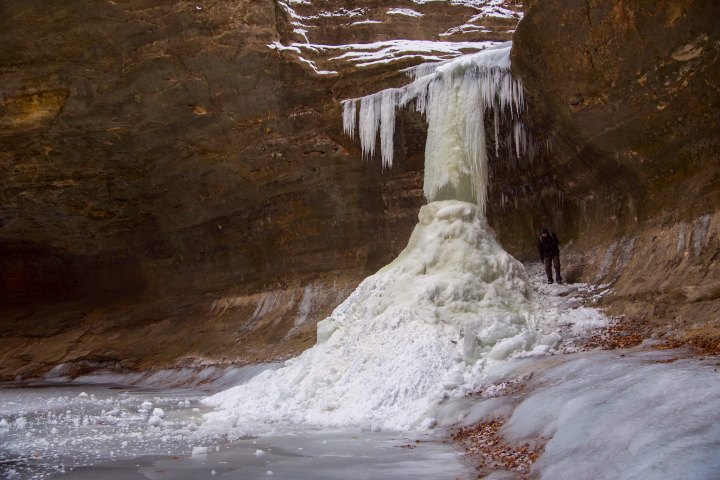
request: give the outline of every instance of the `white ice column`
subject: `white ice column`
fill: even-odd
[[[519,117],[524,108],[522,85],[512,77],[509,68],[511,43],[446,62],[416,67],[410,74],[416,79],[404,88],[384,90],[360,99],[359,134],[364,158],[373,156],[377,147],[379,133],[383,168],[392,167],[394,148],[395,109],[413,103],[418,111],[424,114],[428,122],[428,134],[425,157],[424,193],[428,201],[443,200],[461,200],[478,204],[484,213],[488,182],[488,158],[484,119],[487,111],[492,111],[497,154],[500,124],[510,124],[516,155],[519,157],[528,151],[529,136]],[[345,132],[353,136],[356,120],[355,105],[358,99],[343,102],[343,122]]]

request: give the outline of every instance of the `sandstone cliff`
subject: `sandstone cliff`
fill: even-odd
[[[668,333],[688,339],[702,349],[717,350],[720,337],[720,167],[720,24],[715,20],[720,13],[718,2],[697,0],[648,2],[625,0],[579,2],[555,0],[533,3],[516,33],[513,54],[513,70],[523,81],[529,98],[531,127],[541,139],[553,145],[550,153],[525,174],[523,181],[535,186],[529,207],[535,211],[532,219],[544,218],[573,241],[569,250],[576,274],[587,280],[613,284],[614,294],[606,300],[612,313],[626,315],[656,334]],[[522,185],[508,177],[501,188],[520,189]],[[520,223],[520,219],[499,220]]]
[[[518,2],[457,1],[453,2],[299,2],[276,0],[226,2],[60,1],[4,2],[0,7],[0,74],[3,80],[0,120],[2,183],[0,187],[0,377],[37,374],[61,363],[73,363],[78,370],[100,366],[140,368],[200,363],[261,361],[290,355],[314,342],[314,323],[328,314],[362,278],[390,260],[403,248],[421,206],[424,124],[410,112],[399,115],[394,169],[383,173],[378,161],[363,162],[357,144],[341,134],[339,101],[405,82],[403,67],[473,51],[466,42],[510,39],[523,12]],[[718,318],[720,231],[718,168],[718,7],[710,1],[655,2],[546,0],[532,3],[515,36],[514,69],[526,86],[530,102],[528,119],[544,152],[531,163],[493,165],[490,217],[505,247],[522,258],[533,258],[533,233],[542,224],[551,224],[565,240],[572,278],[614,284],[611,311],[630,315],[657,331],[710,339]]]
[[[74,363],[79,369],[100,366],[135,368],[204,362],[255,361],[291,355],[314,342],[314,323],[328,314],[360,280],[393,258],[404,246],[421,204],[423,127],[413,115],[404,120],[414,125],[401,140],[397,166],[384,174],[376,162],[362,162],[356,144],[342,135],[338,100],[405,80],[400,67],[466,52],[465,40],[509,39],[519,17],[517,5],[494,14],[468,2],[419,4],[401,0],[358,7],[342,0],[317,4],[266,0],[231,2],[132,2],[4,2],[0,8],[0,64],[3,86],[0,119],[2,182],[0,186],[0,337],[0,376],[36,374],[61,363]],[[398,38],[443,40],[441,48],[396,44]],[[357,57],[335,58],[353,52],[372,54],[383,61],[361,67]],[[326,47],[300,50],[308,42]]]

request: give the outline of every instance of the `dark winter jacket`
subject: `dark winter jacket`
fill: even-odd
[[[559,254],[559,240],[554,232],[549,232],[544,238],[541,234],[538,240],[538,245],[539,253],[541,261],[546,257],[553,257]]]

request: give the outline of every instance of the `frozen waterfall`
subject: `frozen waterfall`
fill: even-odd
[[[344,132],[353,137],[357,127],[364,157],[373,157],[379,139],[383,168],[392,167],[394,149],[395,111],[414,102],[416,110],[424,114],[429,122],[425,158],[424,194],[428,201],[455,199],[476,203],[484,212],[488,181],[488,151],[485,130],[485,115],[489,110],[493,115],[496,156],[498,152],[500,125],[502,121],[510,126],[509,142],[518,158],[529,150],[529,136],[519,116],[524,109],[522,84],[513,78],[509,70],[511,43],[507,42],[479,53],[440,63],[426,64],[415,67],[408,72],[415,80],[405,87],[384,90],[375,94],[342,102]]]
[[[556,333],[542,334],[534,330],[530,288],[524,267],[500,247],[486,221],[484,206],[488,174],[484,114],[493,110],[497,135],[500,120],[510,120],[518,153],[526,148],[527,137],[518,117],[523,108],[522,87],[508,72],[510,43],[440,64],[422,65],[409,72],[416,79],[405,88],[384,90],[376,94],[344,102],[343,120],[345,132],[352,136],[358,130],[365,157],[374,155],[379,131],[383,166],[391,167],[396,109],[413,101],[429,122],[425,174],[425,194],[430,202],[420,210],[418,223],[407,245],[396,260],[362,282],[354,292],[328,318],[318,323],[317,344],[278,370],[265,372],[251,381],[205,400],[218,410],[207,415],[208,425],[229,425],[252,432],[278,423],[327,427],[356,426],[373,429],[422,429],[433,425],[433,410],[443,399],[462,396],[478,384],[487,365],[518,355],[547,352],[560,339]]]

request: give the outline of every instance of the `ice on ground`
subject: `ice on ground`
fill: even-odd
[[[195,367],[190,367],[122,373],[110,370],[99,369],[88,374],[72,377],[68,375],[72,370],[72,365],[66,364],[59,364],[43,377],[44,381],[60,384],[72,383],[81,384],[111,384],[131,386],[143,386],[168,389],[177,388],[193,388],[201,390],[215,391],[241,383],[269,368],[279,368],[280,364],[268,364],[241,366],[215,366],[199,365]],[[148,411],[152,406],[152,402],[139,406]]]
[[[246,383],[207,398],[204,402],[218,409],[206,415],[207,426],[234,426],[247,428],[248,424],[271,423],[302,424],[320,427],[353,426],[360,428],[402,430],[432,425],[427,419],[433,407],[445,397],[461,395],[472,387],[486,363],[500,360],[541,347],[548,348],[560,340],[556,334],[543,335],[530,328],[531,314],[530,289],[523,266],[501,248],[490,231],[479,207],[473,204],[453,200],[430,203],[421,209],[418,223],[406,248],[395,261],[364,281],[329,317],[318,324],[318,343],[279,370],[264,373]]]
[[[573,343],[578,340],[582,340],[595,333],[610,326],[615,321],[600,310],[589,305],[606,295],[610,290],[608,285],[594,285],[585,283],[547,284],[545,274],[544,265],[537,263],[529,263],[525,265],[535,293],[534,298],[536,328],[544,332],[558,332],[563,338],[563,351],[573,351]]]
[[[612,479],[710,479],[718,471],[720,388],[717,358],[675,360],[683,352],[623,350],[522,358],[522,350],[512,354],[510,360],[489,360],[481,350],[475,371],[467,361],[455,359],[448,365],[463,365],[471,377],[470,382],[441,385],[442,398],[420,420],[417,428],[473,423],[484,419],[502,417],[509,419],[501,433],[508,442],[527,442],[542,436],[548,443],[533,470],[534,476],[556,480],[583,478]],[[270,461],[277,476],[286,473],[298,478],[317,478],[318,468],[345,470],[357,460],[357,443],[342,452],[334,451],[339,463],[327,466],[328,448],[335,448],[339,440],[326,430],[316,435],[314,454],[307,436],[291,434],[286,450],[275,451],[279,436],[248,441],[245,450],[238,452],[227,446],[227,428],[213,433],[195,424],[201,420],[194,396],[179,392],[111,390],[102,386],[55,386],[32,389],[0,389],[0,473],[37,478],[78,468],[112,459],[116,471],[133,474],[141,456],[178,454],[189,459],[158,460],[164,469],[181,478],[194,478],[201,470],[187,470],[185,477],[174,468],[216,469],[220,476],[228,472],[228,461],[236,461],[235,470],[264,474]],[[402,315],[394,326],[369,322],[357,330],[341,322],[352,312],[390,310],[395,302],[379,297],[367,304],[346,305],[339,325],[321,333],[342,357],[339,364],[331,348],[294,363],[313,368],[318,375],[307,375],[316,382],[338,383],[346,393],[354,387],[350,377],[367,364],[376,378],[364,377],[366,387],[379,389],[384,396],[395,392],[387,390],[382,362],[389,364],[389,383],[417,379],[421,368],[403,363],[404,358],[423,361],[415,352],[435,353],[446,348],[456,357],[466,354],[465,343],[439,340],[448,333],[458,335],[458,327],[436,319],[416,331],[404,328]],[[452,303],[464,294],[450,287],[455,275],[471,274],[478,263],[465,250],[465,236],[439,235],[440,231],[473,234],[471,226],[456,223],[474,207],[460,202],[437,202],[434,214],[424,220],[436,226],[424,229],[422,220],[406,253],[376,276],[393,270],[402,274],[395,283],[368,279],[367,290],[393,296],[405,280],[427,276],[418,289],[434,293],[435,311],[463,315],[465,308],[453,309]],[[597,290],[584,284],[544,285],[542,265],[528,264],[529,279],[521,273],[489,282],[499,295],[504,295],[502,285],[534,289],[534,294],[521,294],[513,304],[529,306],[536,323],[549,331],[572,322],[593,327],[603,321],[598,312],[582,305],[581,296],[595,295]],[[308,403],[315,384],[300,377],[306,373],[298,369],[295,376],[267,374],[266,381],[287,381],[288,395],[307,395]],[[398,305],[401,311],[428,310],[426,293],[407,291]],[[448,283],[440,282],[447,272],[435,262],[455,264],[467,256],[471,261],[466,270],[457,269]],[[411,341],[428,342],[435,327],[435,350],[415,347]],[[405,478],[408,473],[401,461],[392,477],[384,470],[383,478]],[[386,467],[376,459],[377,447],[372,444],[373,463],[363,464],[361,469]],[[300,405],[296,400],[268,398],[277,406]],[[417,478],[456,478],[422,472]],[[225,453],[213,460],[217,448],[208,446],[221,444]],[[398,457],[397,443],[387,449],[394,460]],[[358,442],[356,432],[342,437],[347,442]],[[492,239],[482,238],[478,242],[488,242],[487,251],[493,252]],[[148,425],[148,419],[163,417],[158,425]],[[521,267],[508,256],[511,271]],[[331,369],[349,368],[347,377]],[[429,247],[448,241],[448,248]],[[446,290],[427,288],[444,283]],[[482,347],[478,336],[471,348]],[[285,430],[298,430],[299,425],[285,426]],[[282,453],[302,449],[302,455]],[[463,396],[472,387],[475,396]],[[384,335],[386,343],[373,341]],[[258,393],[255,386],[244,393]],[[408,403],[408,410],[422,404]],[[408,381],[410,390],[419,382]],[[454,456],[439,463],[455,462]],[[346,339],[332,337],[344,332]]]
[[[679,479],[716,479],[720,466],[720,378],[717,358],[706,361],[695,359],[674,359],[678,352],[597,351],[536,360],[525,364],[521,369],[535,371],[528,396],[515,407],[501,432],[507,440],[520,442],[539,437],[548,439],[544,451],[533,468],[539,478],[558,480],[589,478],[600,480]]]
[[[190,453],[189,438],[193,433],[187,424],[193,421],[200,422],[201,413],[191,411],[201,396],[201,392],[113,389],[106,386],[84,385],[64,385],[56,383],[33,384],[0,384],[0,418],[5,420],[6,428],[0,428],[0,479],[5,472],[5,466],[12,465],[19,478],[42,478],[46,475],[85,465],[91,465],[103,460],[136,458],[145,455],[162,455],[171,450],[174,454],[186,455]]]

